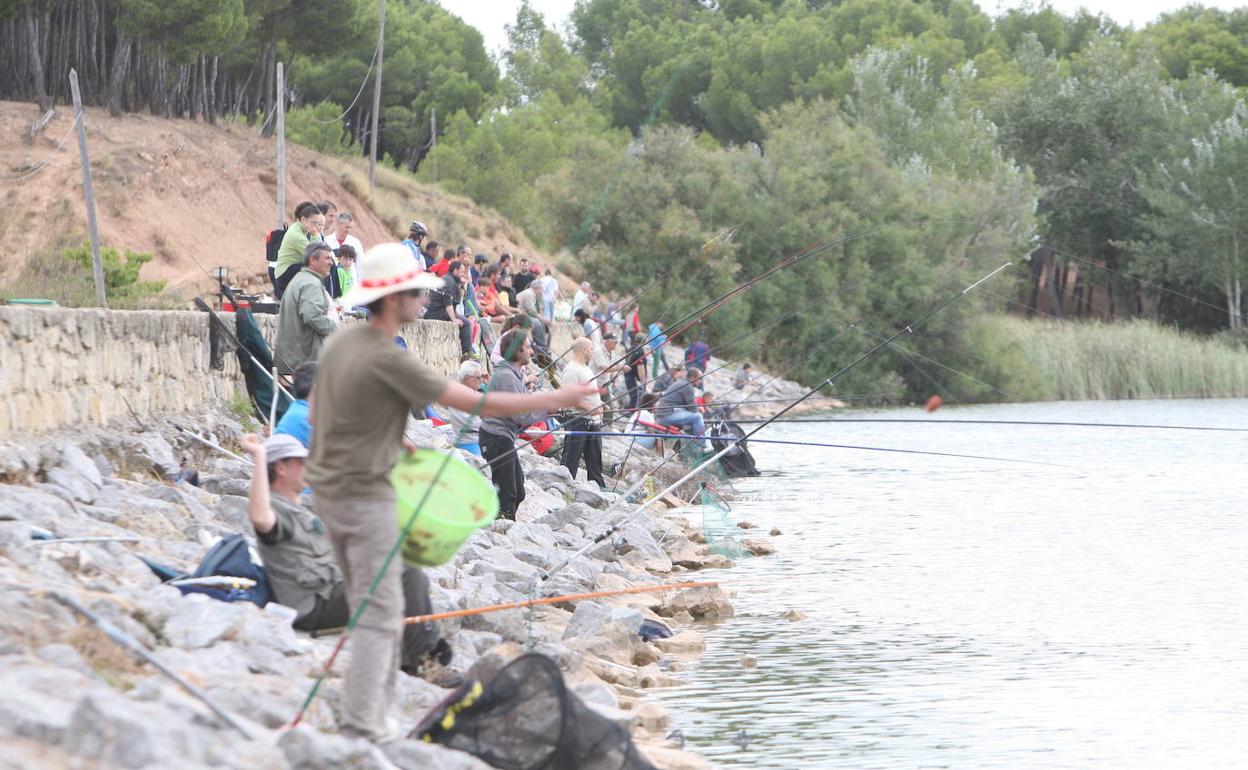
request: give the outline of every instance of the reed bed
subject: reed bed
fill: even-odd
[[[1067,400],[1248,397],[1248,351],[1228,339],[1193,335],[1145,321],[1111,323],[1025,320],[1015,317],[993,317],[979,329],[980,333],[998,337],[988,347],[1012,351],[1010,376],[1014,391],[1036,400]]]

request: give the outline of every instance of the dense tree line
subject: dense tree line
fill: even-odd
[[[1043,284],[1056,314],[1154,318],[1201,330],[1242,329],[1242,278],[1248,264],[1247,135],[1248,10],[1181,9],[1135,31],[1085,11],[1069,17],[1043,5],[989,16],[968,0],[579,0],[566,29],[556,32],[528,4],[519,9],[500,62],[485,52],[481,35],[433,2],[389,2],[379,148],[391,163],[499,210],[614,293],[634,292],[657,276],[672,276],[642,299],[645,314],[672,316],[791,253],[835,241],[827,252],[712,315],[703,332],[713,341],[774,320],[769,353],[777,362],[819,348],[798,370],[810,376],[859,349],[968,277],[1030,252],[1036,259],[976,298],[996,307],[1033,303]],[[367,153],[377,5],[365,0],[0,0],[0,95],[43,102],[65,99],[67,68],[78,67],[89,103],[211,120],[230,114],[261,122],[272,112],[274,62],[288,65],[290,136],[326,152]],[[915,352],[985,372],[1005,360],[970,304],[914,338]],[[896,372],[912,387],[952,374],[927,371],[913,359],[879,363],[859,385],[878,384]]]

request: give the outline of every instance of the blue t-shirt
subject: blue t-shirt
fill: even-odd
[[[309,406],[307,400],[295,400],[287,410],[276,426],[274,433],[291,435],[302,443],[306,448],[310,448],[311,434],[311,427],[308,420]]]
[[[666,335],[656,322],[650,325],[648,330],[649,334],[648,342],[653,350],[662,346],[666,341]]]

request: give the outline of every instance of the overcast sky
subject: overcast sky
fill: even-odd
[[[487,51],[497,54],[506,46],[505,25],[514,21],[521,0],[442,0],[442,6],[483,32]],[[1103,13],[1122,24],[1133,24],[1138,28],[1165,12],[1176,10],[1188,4],[1179,0],[1093,0],[1085,2],[1078,0],[1051,0],[1051,4],[1061,12],[1069,14],[1084,6],[1094,12]],[[532,0],[532,4],[546,19],[548,24],[561,29],[576,0]],[[980,0],[979,4],[990,14],[1001,8],[1017,7],[1023,3],[1011,1],[999,3]],[[1203,5],[1227,9],[1244,5],[1243,0],[1204,0]]]

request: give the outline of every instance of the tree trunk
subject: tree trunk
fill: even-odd
[[[36,100],[41,110],[45,112],[52,108],[53,102],[46,90],[42,56],[40,52],[39,37],[33,14],[33,0],[23,5],[23,20],[26,30],[29,48],[30,66],[34,83],[34,91]]]
[[[108,107],[110,114],[114,117],[120,116],[123,110],[123,100],[130,63],[132,40],[121,32],[119,27],[116,34],[117,38],[108,88]]]

